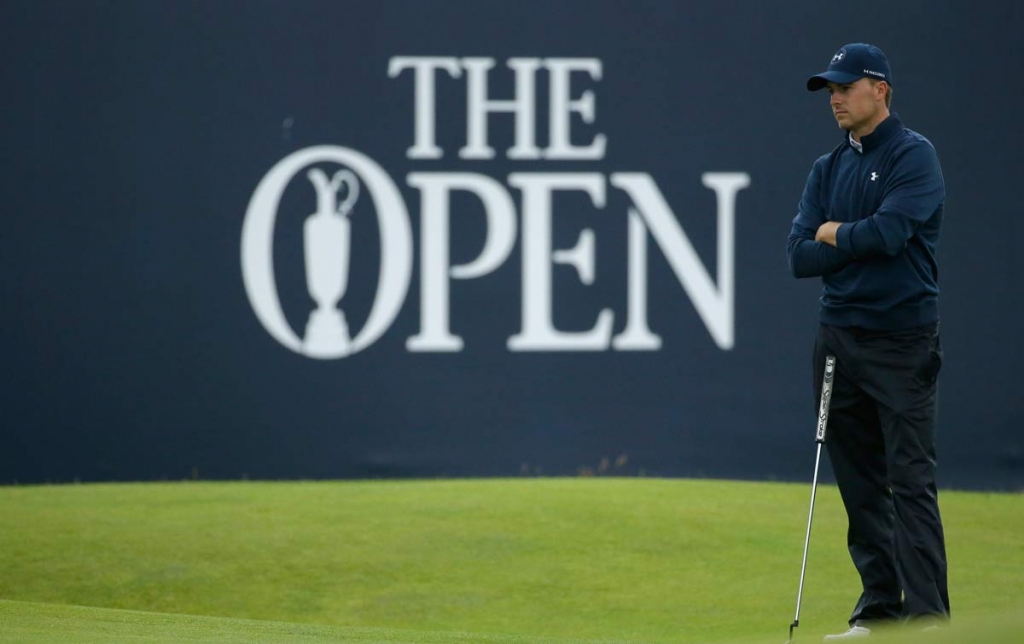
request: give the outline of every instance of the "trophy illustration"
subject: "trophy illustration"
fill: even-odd
[[[322,170],[315,168],[306,173],[317,193],[317,211],[306,219],[304,227],[305,266],[308,291],[318,307],[310,314],[303,342],[305,353],[312,356],[344,356],[351,352],[351,340],[344,313],[336,307],[347,289],[350,252],[350,222],[348,217],[359,195],[359,184],[356,175],[348,170],[338,170],[330,180]],[[345,199],[338,205],[339,192],[343,186],[348,189]]]

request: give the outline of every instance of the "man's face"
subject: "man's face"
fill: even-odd
[[[866,78],[862,78],[852,83],[847,84],[827,83],[827,89],[831,96],[830,105],[838,124],[842,129],[854,131],[855,135],[864,126],[874,122],[877,118],[884,104],[884,87]]]

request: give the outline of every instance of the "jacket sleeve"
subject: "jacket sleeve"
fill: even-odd
[[[881,207],[872,215],[859,221],[842,225],[837,232],[837,247],[862,260],[882,256],[895,256],[902,252],[919,227],[933,215],[945,199],[944,183],[936,152],[930,144],[924,141],[920,141],[898,154],[887,179]]]
[[[814,164],[808,178],[788,240],[787,251],[790,268],[795,278],[812,277],[826,275],[840,270],[852,262],[854,258],[849,252],[822,242],[814,241],[819,226],[827,220],[820,202],[820,190],[822,167],[822,158]]]

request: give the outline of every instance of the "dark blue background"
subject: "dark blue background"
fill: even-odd
[[[895,77],[894,110],[937,146],[948,186],[941,256],[942,326],[946,357],[941,383],[939,484],[948,487],[1019,488],[1024,484],[1024,444],[1018,424],[1024,404],[1017,378],[1024,307],[1021,210],[1020,91],[1012,71],[1024,68],[1024,14],[1013,2],[782,3],[740,2],[416,2],[5,2],[0,9],[0,204],[0,482],[206,478],[562,475],[628,454],[620,474],[807,480],[814,460],[810,361],[819,283],[790,278],[784,245],[810,163],[840,140],[824,94],[808,94],[803,84],[844,42],[873,41],[888,53]],[[520,243],[498,271],[474,281],[452,281],[452,331],[466,340],[462,353],[409,353],[404,342],[419,330],[419,194],[404,184],[408,172],[481,172],[504,184],[510,172],[646,172],[653,177],[713,275],[715,251],[715,194],[700,184],[703,172],[747,172],[752,182],[736,199],[736,348],[724,352],[715,345],[655,243],[649,243],[649,326],[665,340],[661,352],[510,353],[505,341],[521,329]],[[371,347],[343,360],[315,361],[286,350],[264,331],[245,296],[239,258],[242,220],[256,184],[273,165],[292,151],[319,144],[345,145],[375,158],[401,187],[412,218],[417,255],[411,291],[395,324]],[[405,158],[413,139],[413,73],[389,79],[388,60],[396,55],[492,57],[491,95],[511,97],[510,57],[587,57],[604,63],[600,82],[574,76],[573,95],[590,88],[598,101],[596,124],[573,123],[580,144],[599,131],[609,137],[606,157],[596,162],[511,161],[512,118],[491,117],[492,161],[464,161],[456,156],[465,136],[465,79],[438,78],[438,140],[446,156],[437,162]],[[626,323],[626,195],[610,186],[607,208],[595,209],[579,194],[555,198],[554,247],[569,247],[584,226],[597,231],[597,281],[584,287],[571,269],[554,267],[555,324],[563,330],[587,330],[605,306],[616,311],[616,333]],[[275,265],[285,311],[298,329],[313,304],[304,287],[299,224],[308,208],[279,218]],[[464,263],[477,255],[485,238],[480,202],[460,195],[452,201],[453,261]],[[353,253],[353,285],[343,305],[356,329],[363,325],[375,288],[377,250],[370,244]],[[547,142],[544,78],[538,78],[538,144]]]

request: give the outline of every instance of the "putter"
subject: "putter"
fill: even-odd
[[[815,500],[821,452],[821,448],[825,441],[836,362],[836,358],[829,354],[826,359],[824,373],[815,439],[817,446],[809,512],[800,576],[795,617],[789,628],[789,638],[785,644],[792,644],[794,640],[794,629],[799,626],[800,609],[802,598]]]

